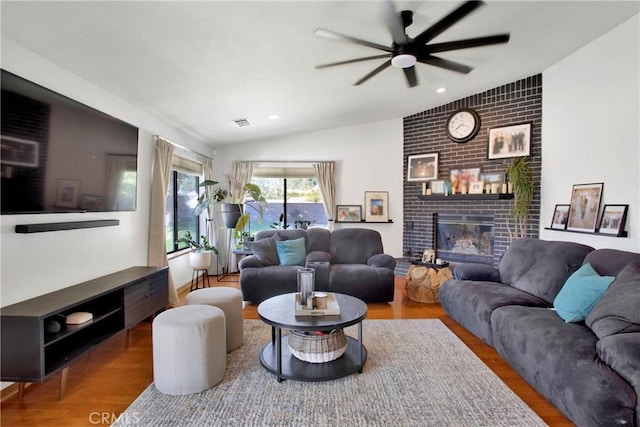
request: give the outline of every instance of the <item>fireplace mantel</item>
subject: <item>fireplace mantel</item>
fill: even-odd
[[[514,194],[501,193],[495,194],[490,194],[483,193],[481,194],[461,194],[443,195],[439,194],[435,195],[418,195],[418,199],[425,201],[431,201],[454,200],[509,200],[514,198]]]

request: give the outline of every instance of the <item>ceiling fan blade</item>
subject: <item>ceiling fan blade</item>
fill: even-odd
[[[452,61],[429,55],[423,58],[418,59],[419,62],[442,68],[453,71],[461,73],[466,74],[473,70],[473,68],[456,62]]]
[[[419,45],[424,45],[472,12],[476,9],[484,4],[482,1],[467,1],[439,21],[413,39]]]
[[[390,32],[394,43],[399,44],[406,44],[408,40],[405,32],[405,28],[403,24],[402,19],[396,11],[392,1],[386,0],[383,4],[384,19],[388,28]]]
[[[419,55],[424,51],[425,56],[431,53],[435,53],[469,48],[499,44],[508,42],[510,38],[510,34],[500,34],[498,35],[488,36],[470,39],[459,40],[455,41],[426,45],[419,48]]]
[[[417,75],[416,74],[415,68],[413,65],[412,67],[404,68],[403,70],[409,87],[414,87],[418,85]]]
[[[348,60],[331,63],[323,64],[315,66],[316,69],[320,69],[339,65],[342,65],[354,63],[371,60],[376,59],[380,59],[389,58],[389,54],[381,54],[383,55],[378,55],[374,56],[359,58]]]
[[[367,41],[356,38],[335,32],[330,30],[322,29],[318,29],[314,31],[314,35],[326,38],[336,39],[346,41],[357,44],[381,50],[388,52],[392,52],[392,48],[390,47]]]
[[[392,61],[388,60],[368,74],[353,84],[355,85],[359,85],[363,83],[374,76],[390,66]]]

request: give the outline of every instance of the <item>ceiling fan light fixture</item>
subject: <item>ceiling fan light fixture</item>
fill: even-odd
[[[391,59],[391,63],[394,67],[399,68],[409,68],[415,65],[417,61],[416,56],[409,54],[398,54]]]

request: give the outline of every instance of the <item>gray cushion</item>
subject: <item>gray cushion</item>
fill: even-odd
[[[281,240],[278,234],[272,235],[274,236],[250,242],[245,242],[246,246],[250,249],[255,257],[265,266],[279,265],[280,263],[275,242]]]
[[[499,267],[499,275],[501,282],[543,299],[551,304],[569,276],[581,266],[585,256],[594,249],[588,246],[570,242],[548,241],[536,239],[521,239],[512,242],[502,258]]]
[[[453,278],[460,280],[486,281],[495,282],[500,282],[499,271],[495,268],[486,264],[474,263],[465,263],[454,266]]]
[[[609,336],[599,340],[596,345],[597,352],[600,358],[603,362],[614,370],[630,384],[634,387],[636,394],[640,393],[640,370],[638,367],[638,355],[640,355],[640,333],[629,333]],[[636,400],[636,425],[640,427],[640,399]]]
[[[640,331],[640,267],[630,263],[620,272],[602,298],[586,318],[586,323],[599,338],[621,333],[636,332]]]
[[[495,349],[517,373],[578,426],[634,426],[636,396],[633,387],[612,369],[601,361],[596,350],[597,338],[590,329],[579,323],[565,323],[554,311],[543,308],[515,306],[507,306],[496,309],[491,316]]]

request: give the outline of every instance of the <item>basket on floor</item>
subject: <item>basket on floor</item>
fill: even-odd
[[[300,360],[312,363],[323,363],[335,360],[343,355],[347,346],[347,340],[343,330],[334,330],[329,333],[318,334],[314,332],[291,331],[288,340],[288,346],[292,354]]]

